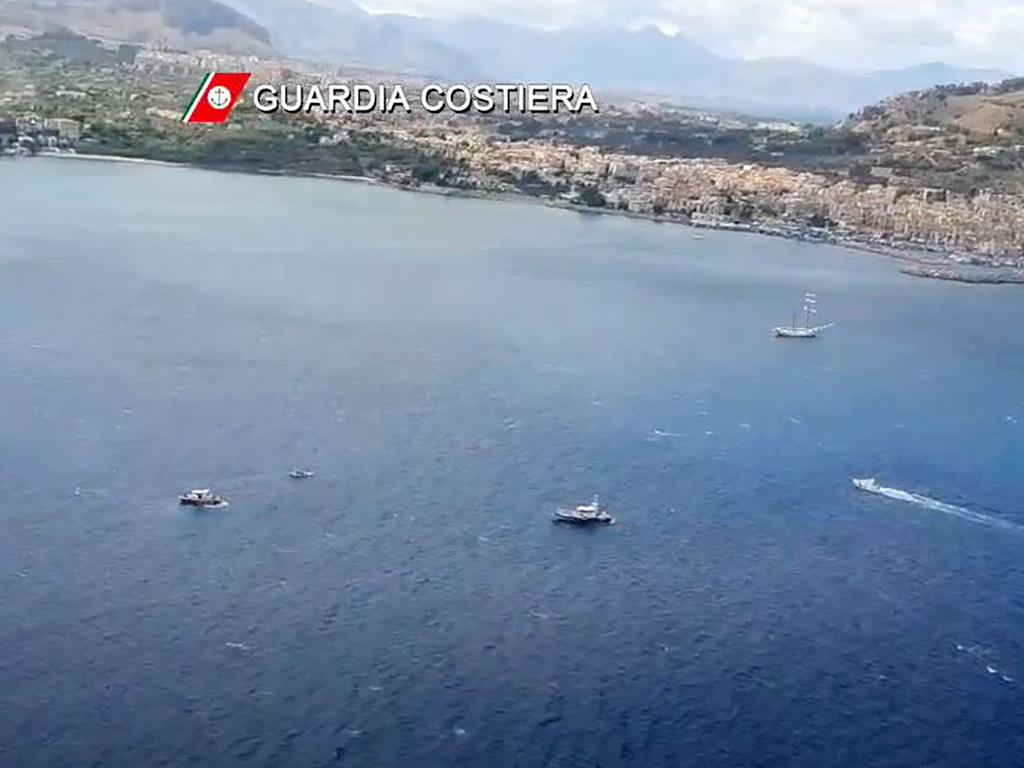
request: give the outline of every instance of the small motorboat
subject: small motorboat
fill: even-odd
[[[179,501],[181,505],[205,508],[215,508],[227,506],[228,502],[221,496],[212,492],[208,489],[194,489],[180,496]]]
[[[293,468],[289,473],[289,477],[293,479],[304,479],[314,477],[314,472],[306,470],[297,468]]]
[[[596,524],[610,524],[614,522],[614,518],[600,506],[599,499],[596,494],[591,503],[578,505],[571,509],[559,508],[553,518],[553,522],[581,525]]]

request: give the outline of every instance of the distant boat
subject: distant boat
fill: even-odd
[[[614,518],[606,511],[600,507],[599,498],[596,494],[591,503],[578,505],[571,509],[559,508],[554,515],[553,522],[581,525],[596,524],[609,524],[614,522]]]
[[[215,508],[227,506],[227,502],[222,496],[213,493],[208,489],[195,489],[179,496],[179,501],[181,505],[207,508]]]
[[[780,338],[796,338],[803,339],[816,338],[819,332],[832,326],[832,323],[819,326],[811,326],[811,318],[817,314],[817,295],[809,291],[804,295],[803,314],[803,324],[798,324],[798,312],[794,308],[791,325],[773,328],[774,336]]]
[[[289,477],[293,479],[303,479],[310,478],[314,476],[313,472],[297,468],[293,468],[289,473]]]

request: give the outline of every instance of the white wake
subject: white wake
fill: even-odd
[[[1024,533],[1024,526],[962,507],[944,502],[919,494],[879,485],[874,478],[854,478],[853,483],[859,490],[883,496],[895,500],[913,504],[971,522],[1018,533]]]

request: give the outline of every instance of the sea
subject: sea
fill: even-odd
[[[0,161],[0,763],[4,768],[315,767],[660,768],[698,767],[1005,768],[1024,764],[1024,300],[1020,287],[967,285],[905,277],[892,259],[836,247],[552,209],[534,203],[452,198],[353,183],[42,157]],[[818,295],[819,321],[835,323],[812,342],[773,339],[808,290]],[[597,493],[617,523],[586,529],[551,524],[555,508],[588,501]],[[179,506],[179,493],[205,487],[228,496],[229,507],[203,511]],[[875,478],[874,493],[855,489],[853,478]],[[292,481],[293,466],[316,476]]]

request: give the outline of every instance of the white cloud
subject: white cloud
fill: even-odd
[[[548,28],[584,24],[596,24],[634,27],[652,23],[669,32],[677,31],[719,53],[747,58],[766,56],[797,56],[845,68],[873,69],[939,60],[964,66],[995,67],[1024,72],[1024,0],[625,0],[380,0],[360,0],[367,10],[410,13],[430,16],[477,15]]]

